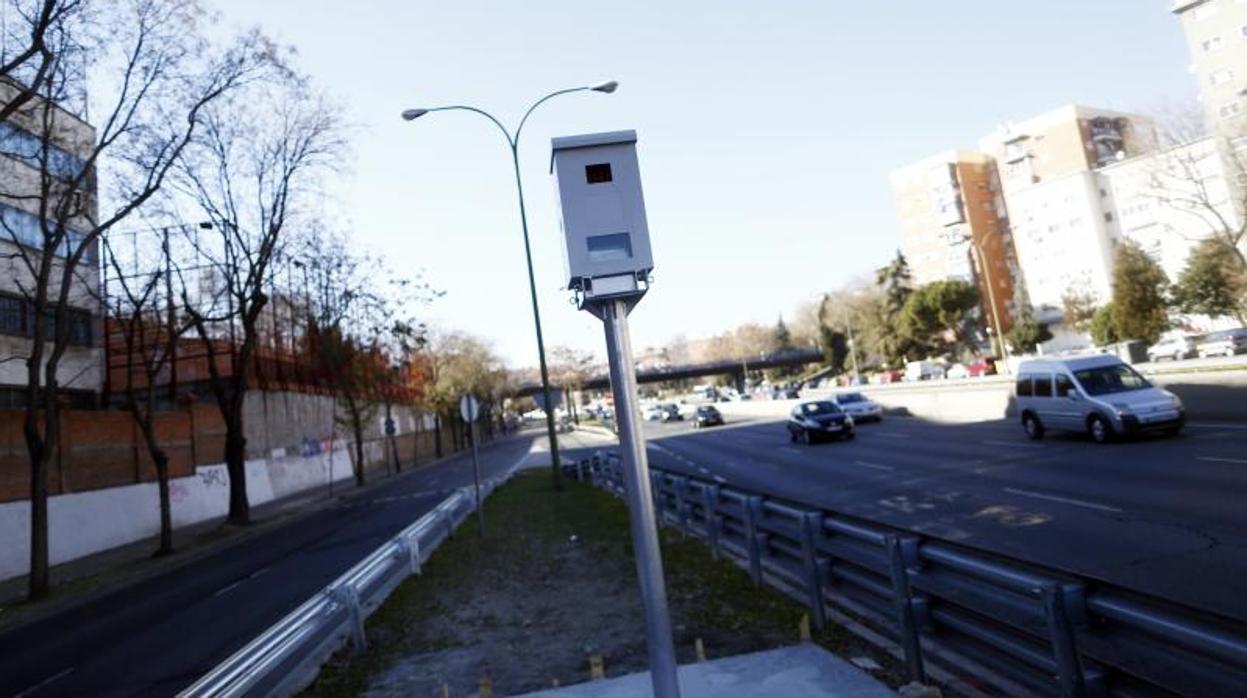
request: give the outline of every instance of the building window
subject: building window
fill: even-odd
[[[1110,223],[1114,221],[1114,216],[1112,212],[1105,212],[1104,215],[1104,220]]]
[[[43,249],[45,245],[45,236],[43,228],[38,217],[25,211],[2,204],[0,204],[0,241],[19,244],[37,250]],[[69,229],[64,236],[63,246],[55,253],[60,256],[68,256],[74,253],[81,245],[86,237],[83,233]],[[93,244],[82,257],[87,261],[95,261]]]
[[[1210,76],[1210,81],[1213,86],[1218,86],[1230,82],[1233,78],[1233,71],[1229,69],[1224,69],[1214,72]]]
[[[1210,52],[1218,50],[1222,48],[1222,41],[1220,36],[1215,36],[1203,41],[1201,45],[1204,52]]]
[[[4,296],[0,296],[0,334],[26,336],[26,315],[24,311],[24,304],[21,299]]]
[[[1235,101],[1222,106],[1218,109],[1220,118],[1225,119],[1233,118],[1241,113],[1241,106],[1239,102]]]
[[[6,295],[0,297],[0,334],[25,337],[33,337],[35,329],[35,314],[32,305],[25,299]],[[92,344],[93,328],[93,316],[87,311],[69,308],[64,315],[68,325],[68,345],[88,346]],[[56,311],[55,307],[50,307],[45,310],[45,322],[44,333],[45,341],[52,341],[56,333],[55,315]]]
[[[598,164],[590,164],[585,167],[587,183],[591,184],[606,183],[612,181],[612,171],[609,163],[600,163]]]
[[[13,158],[42,171],[45,154],[45,143],[41,138],[8,122],[0,122],[0,154]],[[65,181],[71,181],[80,176],[85,167],[85,161],[66,151],[50,144],[46,144],[47,172],[55,178]]]

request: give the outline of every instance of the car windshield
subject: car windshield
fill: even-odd
[[[1151,387],[1149,382],[1128,365],[1122,364],[1112,365],[1075,371],[1074,375],[1086,393],[1093,396],[1139,390]]]
[[[841,394],[837,396],[836,401],[841,404],[855,403],[864,401],[864,397],[859,393],[847,393],[845,394]]]
[[[712,415],[717,414],[717,408],[706,406],[708,407],[702,407],[698,409],[698,413],[706,415]]]
[[[806,415],[833,414],[840,411],[836,404],[829,402],[821,401],[819,402],[807,403],[801,406],[802,412]]]

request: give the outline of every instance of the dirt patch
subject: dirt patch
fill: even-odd
[[[554,493],[549,473],[522,476],[495,492],[486,505],[486,536],[480,537],[473,518],[426,564],[423,575],[407,581],[368,622],[369,652],[356,658],[343,651],[327,665],[307,695],[429,696],[445,682],[454,696],[476,692],[480,678],[488,675],[497,694],[508,695],[589,680],[589,655],[602,655],[607,677],[646,669],[644,626],[628,528],[627,511],[622,502],[595,488],[569,481],[564,492]],[[678,662],[696,661],[695,641],[700,638],[710,659],[796,643],[803,608],[773,590],[755,588],[741,570],[730,563],[713,561],[704,545],[664,529],[663,546]],[[828,633],[815,639],[841,652],[870,651],[845,634]],[[871,652],[885,667],[892,662]]]

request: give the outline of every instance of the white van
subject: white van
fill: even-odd
[[[1019,365],[1015,394],[1021,423],[1030,439],[1041,439],[1048,428],[1086,433],[1099,443],[1110,441],[1114,436],[1149,431],[1162,431],[1173,436],[1180,432],[1185,422],[1185,411],[1180,399],[1171,393],[1156,387],[1129,365],[1113,355],[1095,355],[1048,360],[1026,360]]]
[[[914,361],[906,364],[903,380],[907,382],[911,382],[944,378],[945,374],[945,370],[943,366],[938,363],[930,361]]]

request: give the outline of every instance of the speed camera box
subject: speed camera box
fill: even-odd
[[[580,290],[587,298],[640,294],[653,265],[649,235],[636,151],[636,132],[623,131],[553,138],[551,167],[560,200],[562,239],[568,288]]]

